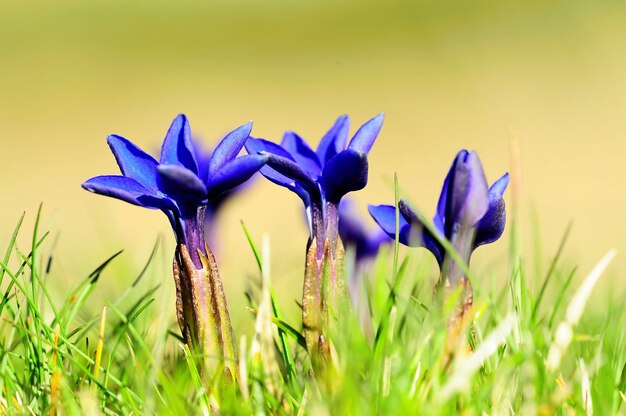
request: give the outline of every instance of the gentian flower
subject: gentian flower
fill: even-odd
[[[353,253],[353,264],[348,273],[348,287],[352,305],[358,316],[363,330],[368,336],[372,336],[372,325],[366,295],[365,281],[379,251],[382,246],[394,242],[381,228],[370,230],[358,213],[352,199],[344,198],[339,205],[339,234],[344,247]]]
[[[481,163],[475,151],[461,150],[457,155],[444,182],[433,223],[439,237],[449,241],[467,265],[473,252],[477,247],[497,241],[504,231],[506,220],[506,213],[503,195],[509,181],[509,174],[505,174],[489,188]],[[446,252],[444,248],[419,220],[418,216],[404,200],[400,200],[398,208],[400,212],[399,240],[401,244],[414,247],[422,246],[428,249],[435,256],[441,271],[440,283],[450,288],[455,288],[459,285],[468,286],[467,278],[461,268]],[[395,238],[396,231],[395,214],[395,207],[388,205],[369,206],[369,212],[382,229],[391,237]]]
[[[250,138],[245,145],[250,154],[267,155],[267,164],[260,171],[267,179],[296,193],[304,203],[310,230],[302,301],[304,333],[309,351],[314,354],[326,352],[329,346],[323,332],[328,322],[330,309],[336,309],[338,300],[344,290],[341,273],[343,266],[344,250],[338,235],[338,207],[342,197],[349,192],[360,190],[366,186],[368,178],[368,163],[367,156],[382,126],[383,118],[382,113],[367,122],[358,130],[348,144],[349,118],[345,116],[339,117],[331,129],[324,135],[315,151],[295,132],[286,132],[280,145],[261,139]]]
[[[224,291],[213,254],[205,241],[204,226],[206,209],[209,204],[248,179],[268,160],[267,156],[259,155],[237,156],[249,136],[252,124],[248,123],[228,133],[217,146],[210,157],[201,157],[193,143],[189,124],[185,115],[179,115],[173,122],[166,135],[158,162],[127,139],[117,135],[110,135],[107,140],[123,175],[96,176],[82,184],[83,188],[95,193],[116,198],[142,207],[161,210],[168,217],[176,237],[177,246],[173,264],[177,295],[176,303],[178,322],[186,342],[195,352],[203,354],[205,358],[219,356],[226,358],[225,376],[234,376],[235,355],[234,342]]]

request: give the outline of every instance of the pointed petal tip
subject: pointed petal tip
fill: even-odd
[[[382,128],[382,125],[384,121],[385,115],[385,113],[384,112],[380,112],[375,116],[370,119],[367,123],[372,123],[379,126],[378,129]]]
[[[253,121],[251,120],[248,121],[236,129],[237,130],[241,129],[244,130],[248,130],[248,136],[252,129],[253,125]]]
[[[468,155],[471,154],[469,153],[471,152],[464,148],[463,148],[458,151],[456,156],[455,159],[462,160],[466,160]],[[476,151],[471,151],[474,152]]]
[[[398,202],[398,208],[403,217],[409,222],[417,220],[419,222],[419,218],[411,206],[405,199],[401,198]]]
[[[179,113],[174,119],[174,121],[179,121],[179,120],[183,122],[187,122],[188,120],[187,116],[183,113]]]
[[[500,197],[502,197],[504,193],[508,186],[510,180],[510,176],[508,172],[506,172],[503,176],[493,183],[489,189],[489,194],[492,195],[496,195]]]
[[[368,204],[367,206],[368,212],[373,219],[378,223],[377,217],[382,209],[386,209],[382,207],[387,207],[390,205],[378,204],[380,205]]]
[[[116,134],[109,134],[106,139],[108,145],[110,146],[120,141],[125,140],[123,137]]]
[[[242,134],[249,137],[247,138],[250,138],[250,134],[252,130],[253,126],[253,122],[254,121],[250,120],[242,124],[226,134],[224,138],[236,132],[239,133],[244,133]]]
[[[217,144],[209,162],[209,176],[215,175],[223,166],[235,159],[250,137],[250,133],[252,129],[252,122],[249,121],[226,134],[222,140]],[[245,148],[249,151],[247,147]]]
[[[331,128],[326,132],[318,144],[316,152],[320,161],[322,166],[338,153],[345,149],[349,131],[350,121],[349,116],[344,114],[338,117]]]
[[[254,175],[267,161],[269,157],[262,155],[253,154],[239,157],[224,165],[211,179],[207,187],[209,199],[214,199],[244,183]]]
[[[294,140],[300,139],[302,140],[300,136],[294,131],[290,130],[286,130],[283,134],[281,142],[281,146],[285,147],[285,141],[291,139],[296,139]]]
[[[134,147],[138,147],[128,139],[120,135],[116,134],[109,134],[106,139],[108,146],[115,152],[117,148],[121,145],[125,145]]]
[[[90,181],[91,179],[82,183],[81,186],[84,189],[90,192],[95,193],[95,189],[91,186]]]
[[[184,127],[188,127],[189,123],[188,118],[184,113],[178,113],[180,114],[176,115],[170,124],[170,128],[175,126],[180,125]]]
[[[357,131],[349,143],[348,148],[359,151],[366,154],[369,153],[381,130],[384,116],[381,113],[364,123]]]
[[[116,160],[119,168],[123,175],[133,179],[149,189],[156,188],[156,177],[155,168],[157,164],[156,160],[150,155],[145,152],[129,140],[121,136],[114,134],[107,136],[107,143]]]
[[[221,143],[225,142],[238,142],[245,138],[246,141],[250,137],[250,133],[252,129],[253,123],[252,121],[249,121],[233,129],[226,134],[220,141],[216,147],[217,150]]]
[[[371,216],[384,231],[391,235],[395,233],[395,207],[391,205],[384,204],[376,205],[372,204],[368,204],[368,211]]]
[[[161,147],[160,163],[165,164],[178,164],[191,170],[195,173],[199,172],[192,138],[190,125],[187,118],[184,114],[179,114],[172,122],[169,127]]]
[[[146,188],[132,178],[118,175],[102,175],[90,179],[83,183],[82,187],[86,190],[93,193],[118,199],[136,205],[154,209],[171,207],[168,199],[159,196],[153,191]]]

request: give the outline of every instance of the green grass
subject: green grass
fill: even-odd
[[[18,236],[26,234],[20,218],[0,260],[0,286],[4,295],[0,304],[0,409],[2,414],[269,414],[429,414],[588,414],[605,415],[624,414],[626,408],[626,306],[623,292],[606,299],[593,298],[598,305],[585,305],[579,301],[593,288],[581,283],[593,279],[595,274],[560,264],[568,230],[541,280],[527,275],[530,269],[512,246],[508,276],[474,275],[475,298],[472,324],[461,347],[449,362],[445,348],[448,318],[455,308],[453,300],[441,303],[433,299],[428,256],[417,249],[402,257],[398,249],[380,255],[368,286],[371,315],[376,335],[369,341],[348,309],[338,311],[332,334],[332,364],[325,373],[313,376],[299,326],[299,316],[282,316],[271,279],[267,238],[258,246],[254,237],[243,227],[260,270],[250,283],[249,308],[256,316],[252,336],[239,339],[239,383],[205,390],[194,357],[183,344],[172,316],[161,303],[166,296],[158,283],[172,278],[152,266],[161,253],[158,243],[141,271],[127,271],[123,281],[134,282],[128,287],[121,287],[113,299],[94,298],[100,277],[119,253],[105,259],[74,287],[65,289],[59,301],[57,282],[48,279],[48,235],[40,230],[39,213],[27,253],[17,247]],[[572,341],[556,336],[558,327],[574,329]],[[244,310],[231,310],[232,315],[251,313]],[[594,277],[601,278],[603,270],[601,263]],[[94,312],[94,304],[107,306]]]

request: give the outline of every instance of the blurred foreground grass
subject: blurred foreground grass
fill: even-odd
[[[50,278],[49,235],[36,226],[27,251],[14,245],[22,223],[21,218],[0,262],[0,284],[4,294],[0,307],[0,408],[3,414],[299,414],[538,414],[543,415],[594,414],[605,415],[622,414],[626,406],[626,306],[622,292],[603,299],[601,308],[586,308],[589,297],[599,299],[591,292],[615,253],[608,253],[577,287],[572,284],[576,269],[562,265],[560,249],[537,290],[528,288],[527,264],[513,254],[507,286],[495,288],[498,277],[485,272],[472,282],[476,290],[471,328],[451,356],[445,345],[449,317],[456,302],[434,303],[427,258],[418,254],[401,258],[397,269],[383,252],[370,278],[369,293],[372,320],[379,333],[373,342],[364,336],[349,309],[341,311],[333,334],[332,369],[313,378],[296,315],[280,313],[280,298],[274,298],[269,272],[269,243],[250,247],[257,252],[264,278],[253,276],[248,283],[249,309],[231,308],[234,317],[253,312],[257,316],[252,337],[240,332],[238,385],[215,387],[209,393],[203,388],[188,350],[183,347],[173,315],[173,295],[162,283],[171,277],[158,260],[169,255],[157,244],[143,268],[120,271],[128,284],[107,300],[96,296],[96,287],[111,274],[108,266],[116,262],[119,253],[113,254],[75,286],[67,287],[61,300],[54,300],[49,288],[58,283]],[[519,252],[513,244],[511,254]]]

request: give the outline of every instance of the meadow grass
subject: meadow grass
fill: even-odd
[[[471,414],[614,415],[626,412],[626,306],[623,292],[604,300],[601,307],[586,308],[587,299],[615,252],[610,251],[592,271],[581,271],[560,264],[567,233],[538,284],[529,284],[528,267],[520,256],[514,237],[511,241],[508,276],[472,276],[475,294],[471,323],[453,350],[447,347],[448,319],[455,309],[454,295],[442,302],[434,298],[428,258],[420,249],[400,258],[397,246],[379,256],[367,283],[370,317],[374,330],[371,337],[366,336],[346,304],[337,312],[332,338],[331,364],[313,376],[298,318],[282,316],[271,280],[268,238],[257,240],[243,227],[260,270],[250,282],[248,293],[249,311],[233,310],[231,314],[251,313],[256,315],[252,336],[239,339],[239,374],[236,384],[224,385],[217,381],[207,390],[193,356],[182,340],[168,310],[174,305],[159,304],[160,284],[141,285],[160,250],[157,245],[140,273],[129,271],[123,280],[133,283],[120,289],[118,296],[105,302],[93,298],[100,276],[120,253],[113,253],[58,301],[50,292],[56,282],[47,280],[51,259],[44,257],[49,235],[39,229],[39,213],[27,252],[16,247],[18,235],[26,233],[20,218],[7,242],[5,254],[0,259],[0,287],[4,292],[0,307],[0,408],[3,414],[227,414],[339,414]],[[105,304],[96,314],[92,305]],[[169,275],[157,275],[157,279],[172,279]]]

